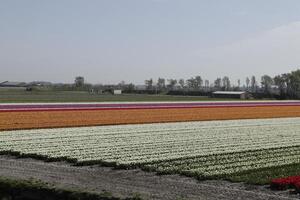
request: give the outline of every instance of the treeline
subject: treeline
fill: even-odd
[[[213,83],[210,83],[209,80],[205,80],[200,76],[196,76],[186,80],[182,79],[170,79],[160,78],[155,82],[151,79],[145,80],[145,86],[146,90],[155,91],[159,93],[174,91],[183,91],[187,92],[192,91],[200,91],[204,93],[212,92],[217,90],[224,91],[247,91],[253,94],[254,97],[274,97],[282,99],[300,99],[300,70],[296,70],[289,73],[278,75],[274,77],[267,75],[260,77],[260,80],[257,80],[255,76],[246,77],[244,85],[241,85],[241,79],[237,80],[237,85],[232,84],[230,78],[226,76],[217,78]]]
[[[295,70],[297,71],[291,71],[293,72],[289,73],[278,75],[273,78],[274,83],[278,88],[280,92],[280,96],[283,98],[295,98],[299,99],[300,97],[300,70]]]
[[[242,86],[240,78],[234,85],[228,76],[220,77],[217,78],[212,82],[199,76],[192,77],[186,80],[182,79],[174,79],[158,78],[157,80],[153,80],[152,78],[145,80],[144,85],[135,85],[132,83],[126,83],[123,81],[118,84],[114,84],[110,85],[106,84],[91,84],[85,83],[84,77],[79,76],[75,78],[74,84],[52,84],[47,83],[47,86],[55,90],[76,90],[89,91],[92,93],[105,93],[119,88],[124,93],[136,93],[159,94],[186,95],[209,95],[215,91],[246,91],[252,94],[253,98],[267,98],[290,99],[300,99],[300,69],[298,70],[272,77],[268,75],[265,75],[257,79],[255,76],[246,77]]]

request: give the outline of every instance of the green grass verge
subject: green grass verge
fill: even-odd
[[[0,199],[17,199],[36,200],[40,199],[51,200],[61,200],[65,199],[70,200],[120,200],[120,198],[113,197],[110,192],[103,192],[99,194],[73,190],[61,189],[55,188],[55,187],[37,180],[32,179],[28,180],[18,180],[0,177]],[[138,197],[126,198],[123,200],[137,200],[142,198]]]
[[[102,94],[104,95],[90,94],[88,92],[76,91],[33,91],[29,92],[23,91],[0,91],[0,103],[18,103],[55,102],[110,102],[115,101],[126,102],[141,101],[139,102],[148,101],[208,101],[233,100],[238,100],[236,99],[231,99],[211,98],[203,96],[182,96],[160,95],[133,94],[112,95]]]

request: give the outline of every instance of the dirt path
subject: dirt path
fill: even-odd
[[[46,162],[30,159],[18,159],[8,156],[0,156],[0,176],[5,177],[21,179],[27,179],[34,178],[54,185],[59,188],[74,189],[97,192],[107,191],[111,192],[113,196],[122,197],[129,197],[138,194],[144,199],[159,199],[163,200],[190,199],[195,199],[216,200],[223,199],[227,200],[232,199],[259,199],[263,200],[268,199],[292,199],[300,196],[292,195],[287,192],[275,192],[270,190],[265,187],[251,186],[239,183],[231,183],[224,181],[208,181],[200,182],[192,178],[185,177],[174,175],[170,175],[158,176],[153,173],[149,173],[138,170],[116,170],[106,167],[93,166],[89,167],[76,167],[69,164],[61,162],[57,163],[44,163]]]

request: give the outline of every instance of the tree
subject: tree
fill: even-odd
[[[153,88],[153,79],[152,78],[148,80],[145,80],[146,89],[148,90],[152,90]]]
[[[214,86],[215,88],[220,89],[221,87],[221,80],[222,82],[221,78],[217,78],[214,82]]]
[[[134,92],[135,88],[135,85],[132,83],[125,85],[125,88],[124,88],[126,91],[131,93]]]
[[[122,81],[118,84],[118,88],[122,90],[126,90],[125,89],[126,84],[125,81]]]
[[[293,91],[291,85],[292,85],[291,82],[291,74],[289,73],[284,73],[286,74],[282,74],[282,77],[286,85],[286,93],[287,97],[292,98],[293,98]]]
[[[256,80],[255,76],[252,76],[251,79],[251,88],[252,92],[256,92],[257,86]]]
[[[174,90],[176,83],[177,85],[177,80],[175,79],[168,79],[168,85],[167,86],[169,90]]]
[[[280,97],[282,98],[286,98],[286,82],[283,76],[284,75],[279,75],[275,76],[273,80],[275,85],[277,86],[280,92]]]
[[[246,88],[249,89],[250,80],[249,77],[246,77]]]
[[[200,89],[203,83],[203,81],[201,77],[202,76],[196,76],[195,79],[196,86],[194,86],[198,89]]]
[[[157,85],[158,90],[161,91],[165,89],[165,79],[163,78],[158,78]]]
[[[205,80],[205,88],[209,88],[209,80]]]
[[[223,77],[222,81],[223,85],[222,83],[223,87],[223,89],[226,91],[230,90],[231,84],[230,86],[230,81],[229,77],[225,76],[226,77]]]
[[[300,70],[295,70],[297,71],[293,71],[287,76],[287,80],[289,92],[291,97],[294,98],[300,98]]]
[[[187,85],[189,89],[196,89],[197,88],[197,84],[195,79],[193,77],[187,80]]]
[[[290,97],[288,98],[293,98],[297,99],[300,98],[300,70],[295,70],[297,71],[292,71],[291,73],[287,73],[280,75],[276,76],[274,79],[274,83],[279,87],[281,96],[283,98]]]
[[[273,79],[269,76],[267,75],[265,75],[261,77],[261,83],[263,90],[264,88],[264,93],[266,94],[270,94],[271,87],[273,83]]]
[[[238,89],[240,89],[241,82],[239,78],[237,81],[238,85]]]
[[[184,79],[180,79],[178,82],[181,88],[184,89],[185,85],[185,83]]]
[[[84,77],[80,76],[77,76],[75,79],[75,87],[80,88],[82,88],[84,85]]]

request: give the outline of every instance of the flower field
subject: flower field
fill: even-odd
[[[144,169],[161,173],[172,173],[183,174],[200,178],[221,177],[234,174],[273,167],[277,167],[300,163],[300,118],[281,118],[279,119],[259,119],[189,122],[128,125],[68,128],[23,130],[13,131],[1,131],[0,136],[0,150],[2,154],[11,153],[18,153],[25,156],[36,156],[53,159],[65,159],[84,164],[99,163],[113,166],[126,167],[140,167]]]
[[[149,103],[103,104],[50,104],[0,104],[0,130],[26,129],[39,128],[74,127],[82,126],[105,125],[128,124],[140,124],[147,123],[170,122],[195,121],[235,119],[275,118],[277,117],[300,117],[300,101],[266,102],[234,102],[216,102],[170,103]]]

